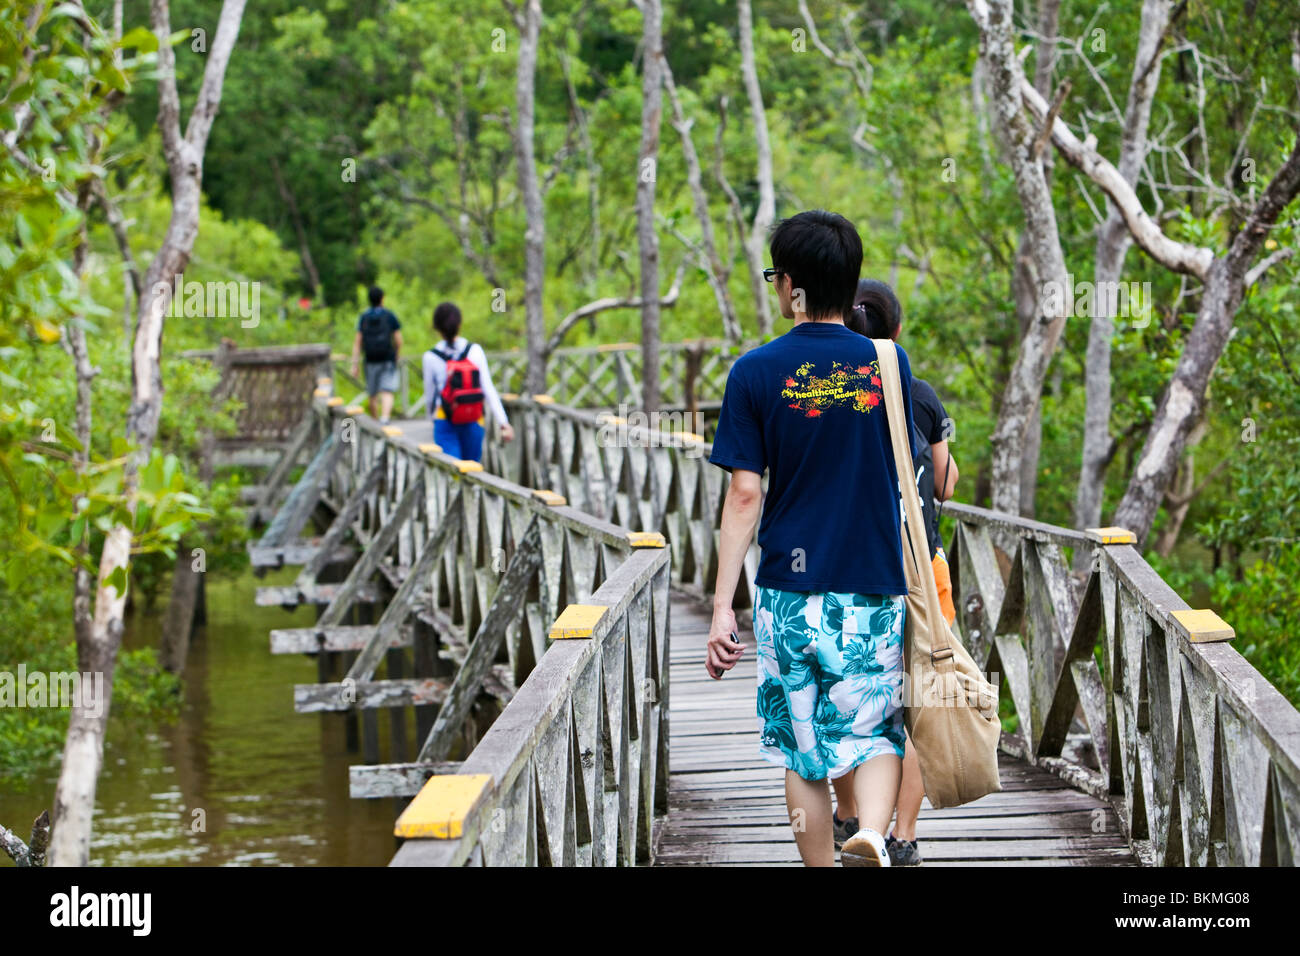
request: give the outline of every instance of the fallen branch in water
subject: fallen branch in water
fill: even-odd
[[[18,867],[44,867],[50,832],[50,820],[48,811],[43,811],[34,821],[29,843],[25,843],[13,832],[0,825],[0,847],[15,863]]]

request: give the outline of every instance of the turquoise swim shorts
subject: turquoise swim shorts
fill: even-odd
[[[810,780],[840,777],[867,760],[885,754],[903,755],[905,738],[902,703],[904,602],[902,596],[794,592],[758,587],[754,618],[758,667],[757,712],[761,727],[760,755]]]

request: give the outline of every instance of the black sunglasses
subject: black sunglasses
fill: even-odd
[[[763,269],[763,276],[766,282],[773,283],[775,275],[784,274],[784,270],[774,267]]]

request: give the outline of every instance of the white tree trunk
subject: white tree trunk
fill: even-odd
[[[724,266],[719,253],[707,196],[703,187],[701,166],[691,133],[693,121],[685,116],[675,85],[670,66],[665,59],[663,66],[663,80],[673,112],[673,124],[681,139],[688,183],[696,215],[701,230],[702,262],[710,288],[713,292],[721,319],[724,336],[728,342],[739,343],[742,334],[734,303],[728,285],[730,266]]]
[[[660,0],[640,0],[643,23],[643,56],[642,115],[636,199],[638,242],[640,261],[642,362],[642,407],[647,413],[659,411],[660,403],[660,359],[659,247],[654,214],[656,176],[662,112],[662,80],[664,56],[662,46],[662,13]]]
[[[1081,529],[1100,525],[1106,471],[1113,454],[1109,425],[1111,410],[1111,346],[1115,323],[1109,314],[1099,314],[1091,319],[1086,357],[1085,387],[1086,403],[1080,475],[1076,493],[1075,526]],[[1131,186],[1135,186],[1148,149],[1148,132],[1151,109],[1161,70],[1161,45],[1173,5],[1172,0],[1145,0],[1142,10],[1137,50],[1124,118],[1118,167],[1119,175]],[[1107,218],[1097,230],[1094,279],[1096,289],[1106,289],[1119,279],[1131,240],[1122,215],[1113,202],[1107,199]]]
[[[744,246],[756,311],[760,337],[765,339],[771,334],[773,321],[766,283],[762,275],[767,238],[775,217],[775,209],[772,155],[764,105],[755,62],[752,12],[749,0],[738,0],[739,36],[742,75],[751,111],[756,149],[759,201],[749,233],[744,242]]]
[[[1066,316],[1063,297],[1045,297],[1042,293],[1050,281],[1063,289],[1067,278],[1050,191],[1041,163],[1033,154],[1034,133],[1025,116],[1022,88],[1028,85],[1014,47],[1013,4],[1008,0],[967,0],[981,34],[981,53],[988,67],[995,118],[1009,156],[1025,221],[1024,241],[1034,273],[1032,283],[1040,297],[1037,313],[1023,336],[1005,388],[992,438],[992,493],[994,509],[1019,515],[1021,502],[1021,466],[1027,430],[1038,405],[1048,365],[1064,327]]]
[[[1187,336],[1172,379],[1160,401],[1137,464],[1116,513],[1115,524],[1132,530],[1143,544],[1152,527],[1159,506],[1172,480],[1192,429],[1201,418],[1210,377],[1229,340],[1238,307],[1244,296],[1249,269],[1268,235],[1287,205],[1300,193],[1300,141],[1258,200],[1225,255],[1215,260],[1208,273],[1195,323]]]
[[[543,198],[536,167],[534,138],[535,120],[534,92],[542,9],[540,0],[524,0],[514,9],[520,42],[516,79],[516,115],[512,130],[518,182],[525,210],[525,318],[528,365],[524,389],[530,393],[544,393],[546,378],[545,325],[543,298],[545,255],[545,219]]]
[[[1054,120],[1050,135],[1055,146],[1067,160],[1101,187],[1119,210],[1133,240],[1154,259],[1172,271],[1194,275],[1204,281],[1198,313],[1169,384],[1162,395],[1137,464],[1114,518],[1116,523],[1134,532],[1143,545],[1186,445],[1187,437],[1200,417],[1210,376],[1225,348],[1246,286],[1257,280],[1270,264],[1280,260],[1283,249],[1251,268],[1255,259],[1286,206],[1300,193],[1300,142],[1295,146],[1251,210],[1223,256],[1216,258],[1212,250],[1173,239],[1164,234],[1143,208],[1132,186],[1113,165],[1098,154],[1090,141],[1081,143],[1060,118]],[[1031,86],[1022,83],[1025,104],[1040,121],[1047,113],[1047,105]],[[983,0],[968,0],[974,7]]]
[[[162,247],[151,263],[145,279],[145,294],[139,299],[132,357],[132,397],[126,419],[126,435],[138,448],[124,469],[124,491],[134,518],[139,466],[149,458],[156,435],[162,396],[160,349],[171,278],[184,270],[197,237],[203,154],[220,101],[225,71],[239,31],[246,0],[224,0],[215,38],[210,48],[197,101],[184,136],[180,135],[179,110],[168,0],[151,0],[151,25],[159,40],[159,124],[171,181],[173,209]],[[89,707],[79,704],[72,709],[55,801],[55,820],[51,843],[51,866],[83,866],[87,864],[98,775],[100,771],[117,654],[121,643],[126,595],[107,584],[118,569],[129,571],[132,535],[129,525],[117,524],[107,533],[100,558],[94,612],[88,635],[77,642],[80,670],[103,675],[104,699]]]

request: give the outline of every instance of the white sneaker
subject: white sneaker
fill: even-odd
[[[886,867],[892,864],[883,838],[875,829],[863,828],[845,842],[841,852],[841,866]]]

